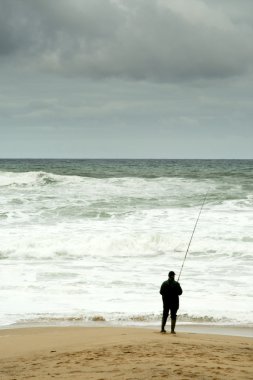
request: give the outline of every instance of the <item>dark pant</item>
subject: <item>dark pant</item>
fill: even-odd
[[[177,312],[178,308],[172,305],[164,303],[163,306],[163,318],[168,318],[169,312],[170,312],[171,319],[175,320],[177,316]]]
[[[176,314],[178,309],[178,308],[173,305],[169,304],[168,304],[164,302],[163,305],[163,312],[162,325],[162,329],[164,329],[170,311],[170,315],[172,320],[176,320],[177,316]]]

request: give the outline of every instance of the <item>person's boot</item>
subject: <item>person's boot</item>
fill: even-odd
[[[171,319],[171,334],[176,334],[175,329],[176,323],[176,319]]]
[[[165,327],[167,319],[168,318],[164,318],[163,316],[162,320],[161,331],[161,333],[166,333]]]

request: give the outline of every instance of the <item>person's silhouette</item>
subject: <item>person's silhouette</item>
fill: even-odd
[[[171,333],[175,335],[175,328],[177,315],[177,311],[179,307],[179,297],[183,292],[179,282],[175,281],[175,274],[173,271],[169,271],[168,280],[163,282],[160,289],[160,294],[162,295],[163,305],[163,312],[161,329],[161,333],[166,333],[165,327],[169,313],[170,311],[171,319]]]

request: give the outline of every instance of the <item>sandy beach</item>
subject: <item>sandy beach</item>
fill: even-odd
[[[132,380],[137,379],[232,379],[253,379],[253,342],[252,338],[247,337],[179,332],[175,335],[169,334],[160,334],[156,329],[138,328],[84,327],[43,327],[41,328],[25,328],[5,329],[0,331],[0,380],[36,379],[89,379],[93,380],[112,379]]]

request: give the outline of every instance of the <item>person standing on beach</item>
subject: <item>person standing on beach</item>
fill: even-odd
[[[183,292],[179,282],[175,281],[175,274],[173,271],[169,271],[168,280],[163,282],[160,289],[160,294],[162,295],[163,305],[163,312],[161,329],[161,333],[166,333],[165,327],[169,313],[170,311],[171,319],[171,333],[175,335],[175,328],[177,315],[177,311],[179,307],[179,297]]]

